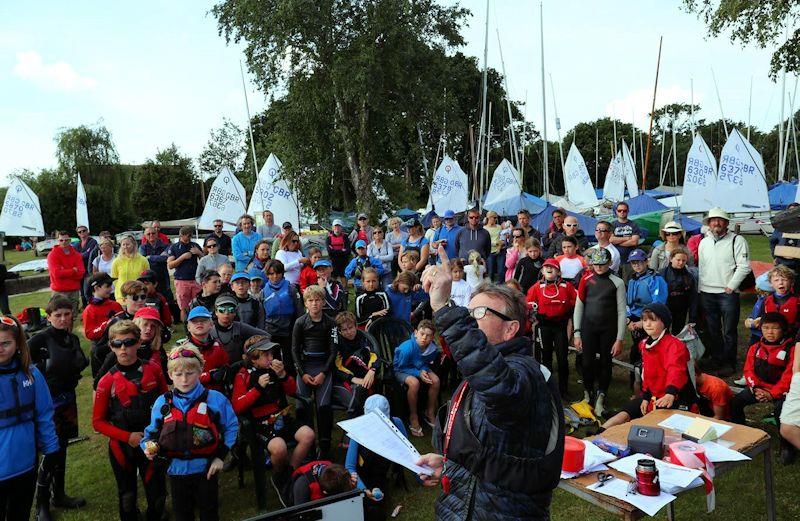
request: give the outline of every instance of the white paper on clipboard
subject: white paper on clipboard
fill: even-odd
[[[420,457],[419,453],[413,445],[381,411],[374,410],[359,417],[337,423],[347,433],[350,438],[366,448],[387,459],[405,467],[418,474],[432,475],[434,470],[416,464]]]

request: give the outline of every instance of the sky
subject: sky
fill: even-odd
[[[40,0],[36,2],[2,2],[0,15],[0,185],[8,184],[8,175],[23,167],[35,170],[56,165],[54,137],[60,128],[101,123],[110,129],[122,163],[140,164],[174,142],[183,153],[196,159],[213,130],[227,117],[243,127],[247,120],[239,65],[243,46],[229,45],[217,34],[216,21],[207,11],[216,3],[210,0],[114,2]],[[716,119],[721,115],[711,71],[715,72],[725,117],[747,122],[752,77],[752,125],[766,130],[775,126],[780,116],[780,87],[768,79],[770,51],[731,43],[727,36],[707,39],[704,25],[694,14],[683,12],[681,0],[617,0],[613,1],[543,0],[548,139],[555,140],[556,131],[550,74],[554,85],[562,135],[579,122],[614,115],[622,121],[634,120],[641,129],[647,126],[655,74],[659,36],[664,36],[656,106],[672,102],[690,102],[692,80],[695,101],[703,107],[700,117]],[[499,32],[511,98],[520,101],[528,99],[527,119],[542,128],[541,59],[539,3],[528,0],[490,0],[488,65],[502,71],[498,43]],[[486,1],[460,0],[473,14],[464,30],[464,53],[483,58]],[[250,113],[265,109],[266,97],[248,81]],[[790,94],[795,84],[793,75],[786,80]]]

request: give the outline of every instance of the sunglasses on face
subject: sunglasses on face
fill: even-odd
[[[514,239],[523,238],[525,237],[522,235],[514,235],[512,236]]]
[[[359,221],[363,221],[368,220],[364,217],[362,217],[358,218]]]
[[[215,244],[211,243],[213,244],[207,244],[206,247],[209,248],[217,248],[218,246],[219,245]]]
[[[468,216],[468,219],[472,220],[477,219],[479,219],[479,216]]]
[[[147,294],[140,294],[138,295],[129,295],[126,297],[130,299],[134,302],[140,301],[145,301],[147,297]]]
[[[115,348],[119,348],[123,346],[127,347],[131,347],[137,344],[138,340],[134,338],[124,338],[126,339],[114,340],[110,341],[111,347]]]
[[[182,357],[189,358],[194,358],[200,360],[197,355],[197,354],[190,350],[186,349],[181,349],[170,354],[169,357],[170,360],[175,360]]]
[[[619,209],[618,208],[617,213],[628,213],[629,210],[627,209]]]
[[[595,229],[596,232],[601,233],[610,233],[610,230],[606,229]]]
[[[88,233],[88,230],[77,230],[77,233],[81,234],[86,233]]]
[[[504,321],[511,321],[515,320],[506,315],[487,306],[478,306],[469,310],[470,316],[477,320],[484,318],[488,312],[493,314]]]
[[[228,305],[224,306],[217,306],[216,309],[217,312],[225,314],[231,314],[236,312],[236,306]]]
[[[576,227],[578,226],[578,224],[571,224],[567,223],[563,225],[566,227],[571,227],[569,228]]]
[[[665,232],[665,235],[668,236],[677,236],[682,234],[679,232]]]

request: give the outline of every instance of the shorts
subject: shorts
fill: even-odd
[[[188,310],[189,305],[194,298],[201,290],[201,286],[193,279],[191,280],[175,280],[176,298],[179,308],[182,311]]]
[[[255,425],[256,433],[265,448],[268,443],[273,439],[278,437],[282,439],[288,444],[293,443],[295,434],[302,425],[301,423],[296,421],[292,416],[283,416],[283,427],[279,430],[275,430],[273,427],[274,424],[267,425],[259,424]]]
[[[394,376],[398,383],[402,384],[400,385],[405,385],[405,381],[407,377],[412,377],[417,378],[420,382],[422,385],[422,380],[415,376],[407,373],[397,372],[394,375]]]
[[[800,427],[800,373],[796,373],[792,376],[790,389],[786,396],[780,417],[780,422]]]

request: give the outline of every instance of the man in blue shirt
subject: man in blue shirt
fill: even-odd
[[[629,207],[626,202],[619,202],[616,207],[617,220],[611,223],[613,234],[609,241],[615,245],[619,252],[621,265],[625,265],[628,261],[629,253],[638,246],[638,243],[642,233],[638,225],[633,221],[628,219]]]
[[[459,232],[462,228],[456,223],[455,214],[452,210],[446,210],[443,215],[444,224],[435,234],[433,244],[431,250],[437,250],[439,245],[442,241],[448,258],[457,258],[457,243],[456,239]]]
[[[246,267],[253,258],[256,244],[262,239],[261,235],[254,230],[254,220],[252,216],[246,214],[241,216],[238,223],[241,231],[234,236],[232,240],[232,248],[235,261],[235,271],[244,271]]]
[[[200,285],[195,281],[198,260],[203,254],[202,250],[199,245],[191,240],[192,227],[185,226],[179,229],[179,241],[170,245],[166,251],[167,257],[167,269],[174,269],[176,295],[181,314],[181,320],[185,322],[191,300],[201,291]]]

